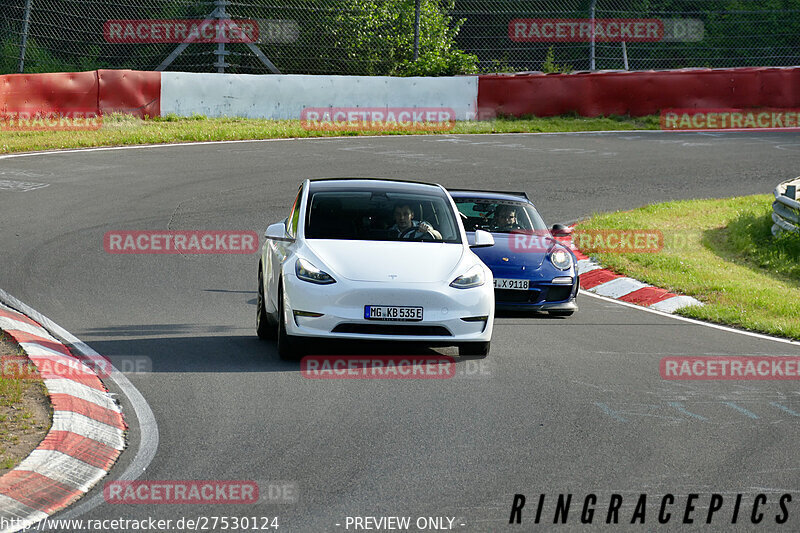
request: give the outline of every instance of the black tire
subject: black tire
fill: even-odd
[[[265,340],[276,339],[277,330],[275,325],[266,311],[263,284],[263,273],[261,268],[259,268],[258,281],[257,313],[256,318],[256,331],[259,338]]]
[[[282,286],[279,286],[278,295],[278,316],[277,339],[277,348],[279,356],[282,360],[291,361],[297,361],[302,358],[302,352],[300,349],[300,341],[287,334],[286,330],[283,297],[283,291]]]
[[[490,349],[490,342],[471,342],[460,344],[458,347],[460,356],[486,357],[489,353]]]
[[[573,315],[574,311],[569,310],[571,311],[550,311],[548,312],[550,316],[557,317],[568,317],[572,315]]]

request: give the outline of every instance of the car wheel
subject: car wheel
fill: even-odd
[[[570,316],[575,312],[570,310],[571,311],[549,311],[549,315],[553,317],[568,317]]]
[[[269,316],[266,311],[265,304],[265,300],[263,286],[263,272],[259,267],[258,282],[257,313],[256,320],[256,326],[257,334],[260,339],[274,339],[276,336],[276,329]]]
[[[285,320],[283,291],[282,286],[279,286],[278,297],[278,318],[277,345],[278,354],[281,359],[289,361],[298,361],[302,356],[300,349],[300,341],[287,334]]]
[[[474,356],[483,357],[487,356],[490,350],[490,342],[472,342],[460,344],[458,348],[460,356]]]

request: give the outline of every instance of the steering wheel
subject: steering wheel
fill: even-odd
[[[491,226],[493,231],[511,231],[520,230],[524,229],[518,224],[516,223],[510,226],[502,227],[498,225],[493,225]]]
[[[414,226],[408,228],[401,233],[398,238],[401,239],[405,239],[413,233],[420,232],[421,236],[411,240],[418,240],[422,241],[427,240],[432,240],[430,241],[436,240],[435,237],[428,232],[422,232],[418,230],[418,227],[412,227]]]

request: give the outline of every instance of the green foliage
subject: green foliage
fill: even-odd
[[[351,74],[374,75],[428,76],[464,74],[477,72],[477,57],[457,49],[455,39],[465,20],[454,21],[448,14],[454,7],[454,0],[422,0],[420,14],[419,60],[413,60],[415,5],[414,0],[344,0],[339,11],[334,14],[331,24],[335,47],[345,51],[346,71]]]
[[[554,51],[552,45],[548,50],[546,55],[545,60],[542,65],[542,72],[547,73],[569,73],[573,71],[572,67],[568,65],[560,65],[555,63]]]
[[[26,43],[25,64],[25,73],[68,72],[93,70],[107,67],[98,60],[99,50],[97,46],[87,46],[85,53],[77,62],[64,61],[37,43],[36,39],[30,37]],[[0,73],[17,73],[19,66],[20,45],[12,36],[8,36],[0,42]]]

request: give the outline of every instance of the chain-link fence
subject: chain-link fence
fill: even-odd
[[[346,74],[447,74],[489,72],[624,69],[636,70],[693,67],[771,66],[800,65],[800,0],[525,0],[137,0],[0,0],[0,73],[63,71],[121,68],[207,72]],[[416,27],[419,31],[418,60],[414,55]]]

